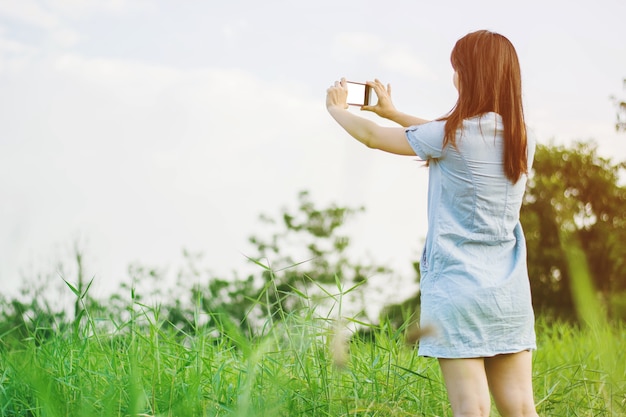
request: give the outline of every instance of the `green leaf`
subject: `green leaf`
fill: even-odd
[[[250,261],[267,271],[270,271],[271,269],[269,266],[264,264],[260,262],[260,260],[255,259],[244,254],[245,257]]]
[[[70,289],[76,296],[76,297],[81,298],[81,295],[79,290],[66,280],[63,278],[62,278],[63,280]]]

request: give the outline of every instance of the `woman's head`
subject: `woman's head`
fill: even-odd
[[[458,40],[451,54],[451,63],[459,79],[459,100],[457,104],[468,117],[491,111],[500,113],[501,108],[506,110],[517,102],[521,103],[521,76],[519,62],[515,49],[509,40],[502,35],[484,30],[470,33]]]
[[[456,132],[464,119],[494,111],[502,116],[505,132],[505,174],[513,181],[517,181],[521,175],[527,171],[526,144],[526,133],[523,113],[520,64],[515,49],[507,38],[499,34],[484,30],[480,30],[468,34],[456,42],[451,54],[451,62],[457,78],[458,98],[456,105],[447,117],[445,143],[455,145]]]

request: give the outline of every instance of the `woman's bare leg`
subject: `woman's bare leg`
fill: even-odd
[[[500,355],[484,359],[485,369],[490,390],[494,399],[494,401],[502,417],[537,417],[533,394],[532,381],[532,355],[530,351],[524,351],[519,353]]]
[[[486,417],[490,415],[491,402],[487,377],[485,371],[485,365],[482,358],[472,358],[468,359],[439,359],[440,365],[446,386],[454,417]]]

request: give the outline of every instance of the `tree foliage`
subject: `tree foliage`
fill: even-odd
[[[282,208],[277,216],[260,214],[260,223],[266,230],[262,235],[256,234],[249,237],[253,252],[246,256],[257,270],[243,278],[236,274],[229,278],[217,277],[201,266],[204,254],[185,251],[185,267],[179,271],[179,282],[184,283],[194,282],[188,299],[178,299],[168,307],[168,323],[189,334],[194,333],[198,325],[219,327],[223,325],[235,326],[244,334],[251,334],[269,320],[280,320],[287,314],[307,304],[330,308],[324,301],[337,302],[346,301],[363,308],[365,301],[359,298],[356,288],[365,284],[372,275],[386,274],[390,272],[387,268],[369,263],[357,262],[349,255],[350,239],[344,232],[345,224],[364,209],[347,207],[332,203],[325,207],[316,206],[307,190],[298,194],[297,208]],[[197,319],[198,314],[208,317],[208,322]]]
[[[250,237],[252,252],[248,257],[257,269],[244,277],[235,273],[229,277],[216,276],[204,265],[211,260],[204,254],[184,251],[185,264],[178,272],[178,286],[163,293],[166,269],[135,265],[128,268],[132,284],[122,283],[119,290],[103,303],[86,295],[89,287],[84,281],[82,251],[75,247],[76,273],[60,273],[66,284],[56,279],[67,292],[69,288],[77,295],[72,318],[70,309],[59,309],[49,305],[45,295],[50,293],[50,277],[40,285],[26,285],[22,298],[8,299],[0,297],[0,334],[9,335],[17,340],[32,334],[43,339],[62,328],[76,327],[87,319],[85,311],[89,310],[93,326],[105,323],[115,327],[127,321],[129,315],[137,315],[154,299],[159,299],[158,316],[150,319],[180,330],[181,334],[193,334],[201,327],[215,328],[218,332],[227,327],[241,334],[249,334],[268,320],[277,320],[306,304],[323,306],[322,298],[336,302],[347,301],[364,311],[367,304],[363,291],[352,291],[373,276],[390,276],[392,271],[371,261],[355,261],[345,224],[365,209],[330,204],[322,208],[315,204],[307,191],[298,193],[296,208],[283,208],[277,216],[260,215],[260,221],[267,231]],[[626,190],[620,183],[626,165],[599,156],[595,142],[578,142],[570,147],[538,144],[533,170],[530,176],[521,215],[528,246],[528,263],[535,306],[540,310],[548,309],[571,315],[574,309],[571,292],[571,275],[563,246],[563,237],[575,239],[583,250],[597,291],[607,299],[613,294],[626,294]],[[384,308],[381,313],[397,326],[417,319],[419,295],[408,294],[404,302]],[[626,316],[626,295],[621,304],[613,303],[614,312],[621,308],[622,317]],[[419,263],[415,262],[416,279],[419,280]]]
[[[610,96],[616,108],[616,118],[615,127],[618,132],[623,131],[621,132],[626,132],[626,100],[618,98],[614,96]],[[626,77],[623,81],[624,88],[626,89]]]
[[[599,156],[595,142],[577,142],[571,147],[538,145],[533,169],[529,182],[521,215],[528,243],[528,261],[534,300],[537,306],[553,308],[563,311],[571,311],[573,306],[570,288],[570,276],[559,236],[572,236],[579,240],[587,257],[596,288],[604,295],[626,290],[626,273],[624,269],[626,257],[626,214],[624,207],[626,200],[626,188],[620,185],[620,175],[626,167],[626,163],[613,163],[610,159]]]
[[[340,206],[334,203],[324,208],[317,207],[313,202],[308,191],[301,191],[298,195],[298,206],[295,211],[283,208],[278,219],[262,215],[259,220],[275,229],[267,239],[256,236],[250,237],[250,242],[255,246],[257,253],[253,258],[259,263],[266,262],[267,268],[262,272],[263,289],[269,313],[273,316],[298,308],[304,299],[339,291],[347,290],[366,283],[371,276],[390,273],[389,268],[371,263],[354,262],[347,252],[351,239],[341,231],[346,222],[365,209]]]

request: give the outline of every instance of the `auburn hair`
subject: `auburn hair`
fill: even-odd
[[[528,171],[527,150],[527,137],[522,102],[521,74],[518,56],[512,43],[505,36],[485,30],[470,33],[457,41],[451,53],[451,63],[458,76],[458,99],[452,110],[441,120],[446,120],[445,128],[444,145],[456,146],[456,135],[465,119],[491,112],[497,113],[501,116],[504,128],[504,147],[503,164],[506,177],[515,183]]]

